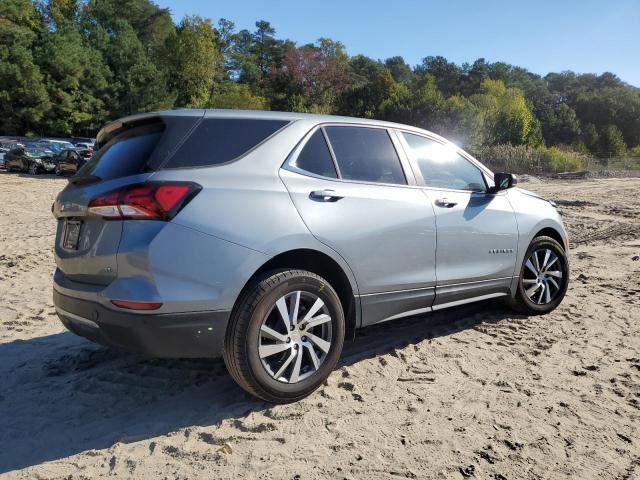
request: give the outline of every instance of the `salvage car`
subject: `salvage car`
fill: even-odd
[[[60,152],[65,149],[70,149],[75,148],[75,145],[69,141],[53,139],[42,139],[37,142],[39,143],[41,148],[47,149],[51,151],[56,154]]]
[[[107,125],[98,133],[99,150],[58,195],[52,209],[57,222],[53,300],[59,318],[70,331],[97,342],[160,357],[222,357],[234,380],[249,393],[271,402],[292,402],[307,396],[323,383],[339,361],[345,338],[352,337],[357,328],[489,299],[501,299],[528,316],[554,311],[566,294],[569,279],[568,238],[555,204],[518,187],[514,174],[493,172],[468,153],[434,133],[410,126],[373,120],[295,113],[213,110],[176,110],[125,117]]]
[[[5,167],[7,171],[16,171],[28,173],[34,175],[42,173],[54,173],[55,165],[51,160],[52,158],[51,153],[39,148],[30,146],[23,146],[21,145],[14,148],[5,154]]]
[[[54,171],[56,175],[73,175],[91,158],[92,150],[82,149],[77,149],[67,149],[63,150],[57,155],[52,158],[52,160],[55,165]]]

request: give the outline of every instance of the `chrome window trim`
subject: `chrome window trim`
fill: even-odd
[[[302,138],[290,153],[281,166],[281,168],[304,176],[335,182],[339,182],[347,184],[355,184],[379,186],[407,188],[424,188],[417,181],[413,173],[413,168],[407,172],[407,166],[411,167],[405,152],[398,149],[399,143],[394,142],[394,138],[392,134],[392,128],[381,125],[372,125],[364,123],[346,122],[324,122],[313,126]],[[381,129],[386,131],[396,152],[407,184],[402,184],[363,181],[361,180],[342,179],[333,148],[324,129],[332,126],[366,128],[373,129],[371,128]],[[333,178],[320,175],[307,171],[296,166],[294,164],[304,147],[311,137],[318,129],[322,130],[334,162],[339,178]],[[404,157],[407,162],[402,162]]]

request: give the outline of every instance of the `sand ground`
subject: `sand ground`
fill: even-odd
[[[564,478],[640,479],[640,259],[632,260],[640,254],[640,179],[607,179],[523,184],[558,203],[571,236],[571,285],[563,305],[545,317],[517,316],[494,301],[366,329],[346,349],[340,366],[317,393],[295,405],[275,406],[253,399],[234,385],[220,361],[156,360],[105,349],[66,332],[57,319],[51,301],[54,225],[49,206],[66,180],[0,173],[0,477],[50,479],[108,477],[157,478],[303,478],[470,478],[515,479]]]

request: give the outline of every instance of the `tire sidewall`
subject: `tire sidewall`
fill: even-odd
[[[538,237],[533,240],[526,252],[522,264],[518,284],[518,296],[526,308],[535,313],[543,314],[554,310],[562,301],[567,291],[569,280],[569,265],[567,255],[565,251],[559,243],[550,237]],[[557,256],[562,265],[564,278],[560,291],[554,300],[547,304],[540,305],[532,302],[526,294],[523,281],[526,263],[532,253],[541,248],[547,248],[553,251]]]
[[[340,356],[344,339],[344,332],[345,328],[344,315],[339,298],[331,286],[321,278],[300,272],[280,282],[274,287],[267,291],[258,302],[251,315],[245,338],[245,349],[246,359],[256,382],[264,389],[277,395],[290,396],[303,396],[315,389],[332,371]],[[271,377],[262,364],[258,351],[260,331],[263,320],[280,297],[298,290],[310,292],[323,300],[331,316],[332,328],[332,338],[330,351],[319,369],[306,379],[294,384],[281,382]]]

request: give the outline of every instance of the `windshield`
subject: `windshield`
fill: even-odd
[[[34,158],[38,158],[46,155],[46,151],[39,149],[35,149],[31,148],[26,150],[27,155]]]
[[[48,148],[54,152],[57,153],[59,153],[63,148],[61,145],[57,144],[47,144],[46,148]]]

